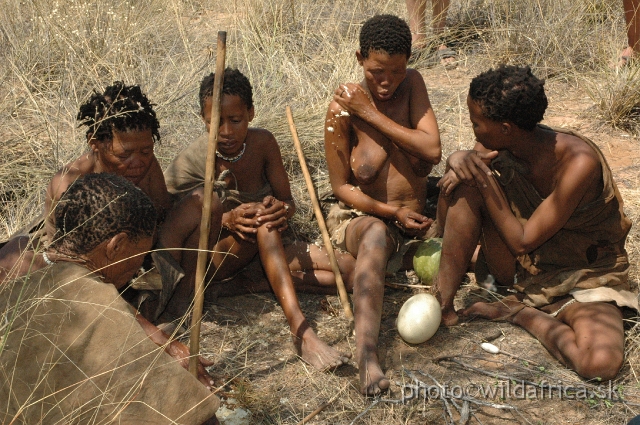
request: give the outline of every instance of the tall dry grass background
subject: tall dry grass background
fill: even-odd
[[[301,238],[314,238],[317,226],[310,220],[311,210],[284,113],[286,105],[291,105],[312,175],[320,192],[329,188],[323,150],[323,122],[331,94],[340,82],[361,80],[361,73],[354,56],[361,22],[377,13],[392,13],[406,17],[405,3],[400,0],[281,0],[157,0],[96,2],[72,0],[4,0],[0,9],[0,239],[14,233],[42,211],[44,187],[55,171],[87,149],[83,128],[78,128],[75,118],[79,106],[95,88],[99,91],[116,80],[140,84],[154,104],[161,123],[162,142],[156,147],[156,155],[163,166],[204,130],[198,111],[197,91],[201,77],[214,69],[216,31],[227,30],[227,64],[244,72],[253,84],[257,115],[252,125],[268,128],[279,141],[299,210],[291,225]],[[636,67],[612,71],[609,66],[626,42],[621,2],[612,0],[453,0],[448,19],[449,43],[459,51],[460,66],[467,70],[469,78],[497,63],[529,64],[536,75],[565,84],[569,90],[581,90],[590,96],[594,105],[590,119],[636,133],[640,108],[640,76]],[[437,84],[426,81],[443,136],[444,157],[455,150],[473,145],[466,107],[466,84],[449,86],[443,69]],[[637,217],[639,208],[635,189],[625,191],[630,216]],[[635,327],[630,336],[629,355],[638,361]],[[432,76],[428,58],[423,58],[414,66]],[[631,237],[632,259],[637,262],[635,229]]]

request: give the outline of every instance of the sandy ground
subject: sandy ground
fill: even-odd
[[[640,412],[638,392],[636,342],[630,339],[628,360],[619,376],[613,383],[585,382],[554,360],[541,344],[521,329],[506,323],[495,323],[479,320],[451,328],[440,328],[432,339],[420,345],[409,345],[400,338],[395,327],[397,313],[402,304],[415,290],[388,288],[386,293],[379,348],[383,366],[392,382],[391,391],[383,399],[399,401],[411,395],[410,383],[423,382],[430,392],[427,398],[406,399],[404,404],[362,397],[358,391],[358,371],[354,364],[326,373],[315,371],[295,356],[285,319],[272,294],[259,294],[219,299],[207,305],[202,345],[205,354],[217,362],[210,370],[219,382],[222,397],[234,399],[229,408],[240,407],[250,410],[253,416],[242,423],[294,424],[336,394],[337,398],[309,423],[315,424],[444,423],[449,410],[455,423],[467,423],[465,406],[470,407],[469,423],[493,424],[512,423],[563,423],[579,424],[624,423]],[[623,193],[637,191],[640,153],[636,139],[624,132],[605,127],[593,120],[593,102],[581,91],[566,83],[549,81],[547,85],[550,104],[544,123],[553,126],[574,128],[596,141],[607,157]],[[446,152],[470,146],[473,140],[466,110],[466,91],[472,74],[462,65],[450,71],[437,67],[423,71],[438,119]],[[336,296],[321,296],[301,294],[300,299],[304,313],[321,338],[342,350],[354,353],[354,342]],[[458,407],[437,397],[442,387],[455,394],[463,391],[485,405],[457,400]],[[469,282],[459,294],[458,306],[468,305],[471,300],[489,295]],[[518,357],[503,354],[493,355],[482,350],[478,344],[488,339],[502,350]],[[391,282],[408,283],[412,278],[399,273]],[[494,397],[481,395],[480,385],[485,390],[493,388],[498,392]],[[441,356],[450,356],[467,367],[451,361],[434,361]],[[555,385],[555,389],[542,390],[532,383]],[[454,105],[459,103],[459,108],[438,108],[439,104]],[[634,244],[629,249],[635,264],[636,253]],[[635,323],[635,319],[629,319],[628,329]],[[636,279],[635,265],[631,275]]]

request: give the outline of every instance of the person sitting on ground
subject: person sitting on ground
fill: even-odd
[[[0,251],[0,283],[11,270],[12,277],[26,273],[29,267],[29,263],[21,260],[24,250],[32,244],[34,249],[46,245],[46,241],[50,240],[55,229],[51,212],[61,195],[71,183],[81,176],[91,173],[110,172],[124,177],[143,190],[151,199],[162,218],[171,205],[160,165],[154,154],[154,143],[160,140],[159,123],[152,105],[138,85],[127,85],[122,82],[115,82],[101,93],[94,92],[88,101],[80,106],[77,118],[82,124],[87,126],[86,139],[91,150],[63,167],[54,175],[47,188],[45,199],[44,218],[46,233],[46,238],[38,238],[30,243],[30,236],[23,235],[12,238]]]
[[[393,15],[378,15],[364,22],[360,35],[360,48],[355,54],[364,71],[363,82],[341,84],[336,90],[326,116],[325,151],[333,194],[341,202],[332,207],[327,218],[327,225],[335,246],[352,254],[356,259],[352,280],[353,284],[357,363],[359,367],[361,391],[366,394],[375,394],[388,388],[389,382],[382,371],[376,351],[383,303],[385,274],[412,268],[411,259],[418,244],[404,244],[404,238],[425,237],[433,221],[422,214],[426,205],[428,176],[433,166],[441,160],[441,149],[439,131],[423,77],[415,70],[406,68],[411,51],[411,33],[405,21]]]
[[[534,336],[561,362],[585,378],[611,379],[619,372],[624,358],[624,339],[622,315],[618,306],[638,308],[637,296],[627,282],[629,264],[624,244],[632,223],[623,213],[623,202],[603,154],[593,142],[571,131],[550,128],[539,124],[548,105],[543,81],[535,77],[529,67],[501,66],[478,75],[472,80],[467,101],[470,117],[477,143],[473,150],[454,152],[447,160],[447,171],[440,181],[441,196],[438,206],[438,226],[444,229],[440,268],[436,281],[445,325],[454,325],[459,320],[452,302],[479,242],[481,247],[475,267],[476,281],[483,282],[491,273],[496,282],[518,292],[495,303],[477,303],[459,313],[464,317],[478,317],[507,320],[524,328]]]
[[[177,421],[181,423],[214,423],[219,400],[210,391],[213,381],[203,367],[212,364],[202,359],[199,366],[199,382],[186,369],[190,350],[178,341],[173,341],[144,319],[119,296],[118,289],[127,284],[142,263],[144,254],[151,248],[156,225],[157,213],[149,197],[123,177],[107,173],[85,175],[75,180],[60,197],[52,214],[56,229],[51,243],[45,251],[25,253],[33,267],[29,274],[0,286],[0,317],[6,325],[0,350],[0,423],[161,423]]]
[[[300,308],[280,235],[287,227],[287,220],[296,212],[289,183],[278,145],[273,135],[265,129],[248,127],[254,116],[254,107],[250,82],[239,70],[226,68],[224,78],[215,166],[218,194],[224,209],[213,209],[214,221],[222,223],[221,232],[213,226],[210,234],[211,264],[207,278],[214,286],[233,278],[258,254],[270,285],[287,318],[298,354],[308,363],[321,370],[336,367],[348,362],[348,355],[339,352],[320,340],[309,325]],[[204,174],[208,135],[205,134],[193,142],[172,161],[165,174],[169,190],[177,196],[186,194],[169,214],[159,233],[159,244],[167,249],[178,248],[170,251],[174,258],[182,267],[186,275],[179,283],[160,321],[184,315],[192,301],[197,255],[196,251],[181,248],[198,248],[202,207]],[[202,79],[200,90],[200,110],[207,132],[211,131],[211,114],[214,73]]]

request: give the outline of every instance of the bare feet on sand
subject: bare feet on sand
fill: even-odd
[[[525,308],[525,305],[518,301],[507,297],[500,301],[491,303],[478,302],[465,309],[460,312],[461,316],[466,318],[477,317],[493,320],[502,320],[512,322],[514,318],[521,310]]]
[[[458,314],[456,312],[453,307],[449,308],[442,309],[441,324],[448,327],[457,325],[459,320]]]
[[[390,382],[381,369],[378,360],[377,355],[375,351],[368,354],[363,354],[358,361],[361,390],[361,393],[365,395],[372,396],[377,395],[387,390],[390,386]]]
[[[317,369],[323,371],[333,369],[348,363],[351,356],[351,354],[342,353],[329,346],[319,338],[317,336],[310,327],[307,327],[299,338],[295,336],[293,338],[297,353],[303,360]]]
[[[635,59],[635,53],[632,47],[628,46],[620,53],[616,64],[611,67],[617,69],[623,68],[628,65],[632,59]]]

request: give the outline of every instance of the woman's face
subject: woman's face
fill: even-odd
[[[146,175],[150,168],[154,158],[154,143],[151,129],[137,130],[121,131],[113,130],[113,136],[111,141],[101,142],[94,139],[90,140],[89,144],[97,157],[100,167],[96,172],[110,172],[124,177],[137,186]]]
[[[372,96],[379,101],[386,101],[392,99],[399,86],[406,78],[407,68],[407,55],[399,54],[390,55],[385,52],[371,51],[368,57],[364,58],[359,51],[356,54],[360,65],[362,66],[367,86]]]

